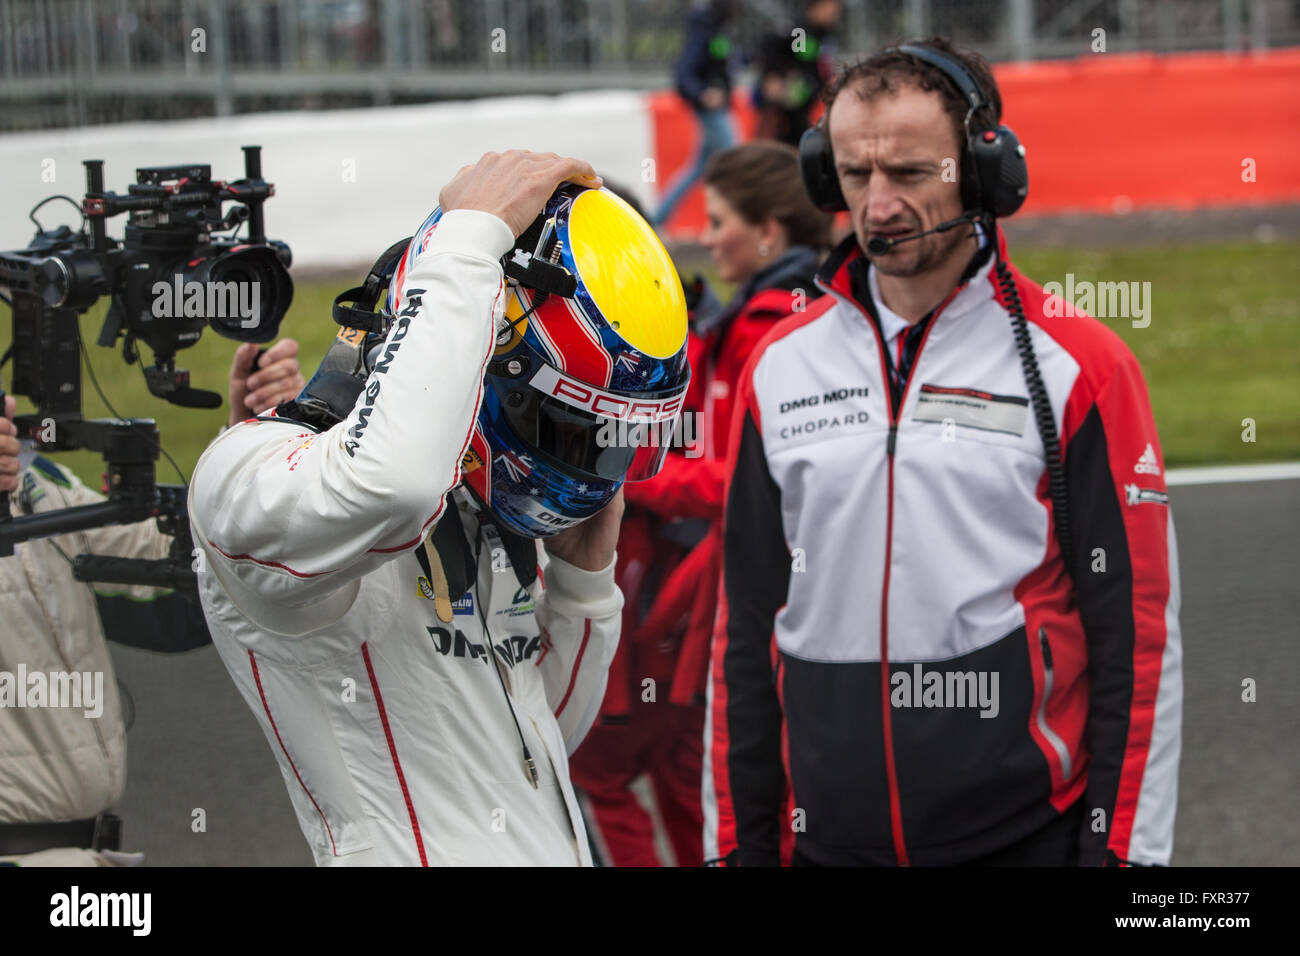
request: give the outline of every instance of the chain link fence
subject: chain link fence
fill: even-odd
[[[137,0],[0,0],[0,129],[7,130],[282,109],[358,106],[518,93],[548,93],[587,89],[659,89],[671,86],[671,69],[683,43],[688,0]],[[901,38],[943,33],[996,61],[1070,57],[1105,51],[1257,50],[1300,44],[1299,0],[844,0],[838,48],[845,59]],[[798,23],[801,1],[744,0],[728,29],[740,52],[754,50],[765,33],[787,32]]]

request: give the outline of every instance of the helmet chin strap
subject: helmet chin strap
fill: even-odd
[[[536,539],[524,536],[512,531],[503,524],[491,507],[486,504],[476,489],[462,479],[461,484],[480,513],[480,520],[490,521],[495,528],[512,566],[516,579],[521,587],[530,588],[537,575],[537,564]],[[484,467],[491,467],[489,463]]]
[[[429,563],[431,583],[434,591],[434,601],[436,614],[443,623],[450,623],[453,619],[453,610],[447,576],[437,551],[433,544],[433,530],[426,537],[422,546]]]

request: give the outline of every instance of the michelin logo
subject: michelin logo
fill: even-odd
[[[1125,484],[1126,505],[1132,506],[1144,503],[1154,503],[1168,506],[1168,497],[1167,493],[1152,489],[1142,488],[1135,484]]]

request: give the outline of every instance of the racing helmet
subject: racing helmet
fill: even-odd
[[[553,193],[543,211],[502,260],[507,282],[505,309],[486,371],[481,405],[461,466],[463,480],[508,531],[531,538],[546,537],[578,524],[607,505],[624,481],[641,481],[658,474],[671,443],[691,375],[687,355],[687,312],[682,285],[670,256],[649,224],[626,202],[608,190],[564,183]],[[409,266],[429,242],[443,213],[436,208],[412,239],[390,282],[387,311],[395,315],[401,308],[402,281]]]

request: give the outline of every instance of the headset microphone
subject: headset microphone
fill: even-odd
[[[979,214],[969,213],[960,217],[943,223],[931,229],[897,238],[874,236],[868,239],[866,246],[867,255],[875,257],[883,255],[899,244],[918,239],[928,235],[947,231],[966,223],[973,224],[983,219]]]

